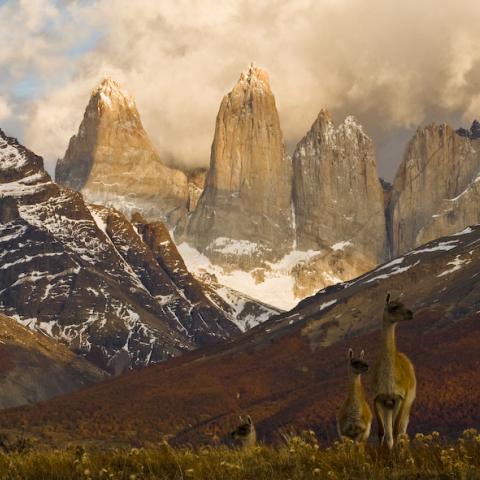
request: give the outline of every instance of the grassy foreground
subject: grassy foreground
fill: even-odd
[[[480,479],[480,433],[470,428],[453,444],[445,444],[436,432],[430,435],[417,435],[411,442],[403,441],[392,454],[369,446],[363,449],[350,444],[335,444],[328,448],[320,447],[312,431],[291,438],[279,447],[260,446],[244,451],[224,447],[206,448],[196,450],[174,449],[166,443],[147,449],[85,451],[83,447],[71,447],[64,450],[43,450],[27,449],[23,451],[0,454],[0,479],[126,479],[130,480],[151,479],[232,479],[277,480],[316,479],[437,479]]]

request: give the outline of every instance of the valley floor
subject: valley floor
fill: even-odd
[[[319,478],[324,479],[480,479],[480,433],[470,428],[454,443],[445,443],[436,432],[430,435],[418,435],[410,442],[403,442],[392,455],[369,445],[363,450],[353,445],[336,443],[327,449],[320,446],[312,431],[291,437],[278,447],[259,446],[243,451],[225,447],[209,448],[193,450],[172,448],[167,442],[144,449],[119,450],[87,450],[80,446],[72,446],[63,450],[43,450],[24,442],[17,443],[9,454],[0,454],[0,479],[126,479],[130,480],[151,479],[221,479],[290,480]]]

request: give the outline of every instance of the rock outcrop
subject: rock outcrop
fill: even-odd
[[[211,161],[205,189],[187,226],[187,241],[218,263],[252,268],[267,260],[279,259],[291,248],[293,239],[291,192],[292,169],[291,162],[285,150],[277,110],[267,74],[264,70],[251,66],[240,78],[232,91],[223,98],[217,118],[214,138],[211,151]]]
[[[181,171],[165,166],[143,127],[138,110],[132,97],[123,92],[117,83],[110,78],[106,78],[93,92],[77,134],[72,137],[64,158],[58,161],[55,174],[57,182],[83,193],[87,201],[112,206],[129,215],[135,211],[141,211],[147,219],[164,220],[173,225],[187,212],[189,193],[187,176]]]
[[[353,117],[348,117],[336,128],[328,112],[322,109],[307,135],[298,144],[293,155],[293,195],[295,211],[297,249],[322,251],[320,255],[313,258],[307,263],[296,268],[298,294],[311,293],[335,281],[345,280],[363,273],[387,258],[388,253],[384,209],[384,193],[378,177],[373,143]]]
[[[213,343],[239,333],[230,309],[225,313],[217,302],[210,301],[198,281],[189,274],[168,234],[168,230],[159,222],[150,224],[137,215],[135,226],[121,213],[111,208],[85,204],[81,194],[54,183],[43,169],[43,160],[0,132],[0,212],[3,219],[0,225],[0,311],[68,345],[72,350],[85,356],[103,368],[116,372],[125,365],[126,351],[131,366],[141,366],[163,360],[199,346]]]
[[[393,250],[395,254],[400,254],[435,238],[457,232],[469,225],[480,223],[480,156],[480,139],[476,138],[475,123],[468,135],[457,134],[449,125],[433,125],[419,128],[409,144],[404,158],[395,178],[390,208]]]
[[[474,120],[471,125],[470,129],[460,128],[456,130],[456,133],[462,136],[472,139],[480,139],[480,123],[478,120]]]
[[[189,197],[188,202],[188,211],[193,212],[197,205],[201,195],[205,187],[206,180],[208,172],[208,169],[203,168],[200,168],[187,172],[188,182]]]

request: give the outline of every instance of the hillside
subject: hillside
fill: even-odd
[[[0,314],[0,373],[1,385],[0,408],[5,408],[42,401],[57,395],[64,394],[88,385],[108,378],[107,374],[94,366],[89,362],[71,352],[68,348],[40,333],[36,333],[21,325],[16,320]]]
[[[378,347],[379,328],[386,292],[399,297],[416,312],[413,321],[398,326],[398,347],[411,357],[416,367],[418,380],[418,397],[413,409],[410,433],[435,430],[452,437],[480,421],[480,381],[478,347],[480,340],[480,226],[465,229],[459,234],[433,241],[352,281],[325,289],[300,303],[294,310],[271,319],[237,338],[134,373],[130,373],[72,394],[37,405],[4,412],[0,420],[1,429],[15,429],[20,422],[28,432],[39,435],[54,443],[72,439],[134,444],[170,437],[177,443],[219,442],[236,422],[238,414],[247,412],[253,416],[261,439],[271,440],[277,437],[278,431],[289,426],[314,429],[323,441],[335,438],[334,417],[345,393],[347,347],[365,348],[367,360],[374,360]]]

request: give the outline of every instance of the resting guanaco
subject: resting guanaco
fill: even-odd
[[[398,322],[411,320],[413,316],[412,311],[408,309],[399,301],[391,301],[388,293],[386,300],[383,316],[381,344],[380,355],[373,372],[373,382],[374,408],[378,425],[380,445],[385,439],[390,450],[401,435],[406,435],[411,407],[416,395],[416,380],[414,368],[410,361],[404,354],[397,351],[395,335],[395,327]]]
[[[349,348],[348,355],[348,362],[349,388],[347,397],[339,412],[337,419],[337,428],[339,436],[343,439],[348,438],[357,443],[366,441],[370,434],[372,419],[372,412],[366,400],[364,390],[361,381],[361,374],[368,370],[368,365],[364,358],[364,353],[363,349],[358,359],[353,356],[353,350]]]
[[[241,417],[239,417],[241,424],[231,433],[231,437],[236,441],[237,441],[242,448],[246,448],[254,446],[256,443],[256,432],[251,417],[247,414],[246,421]]]

